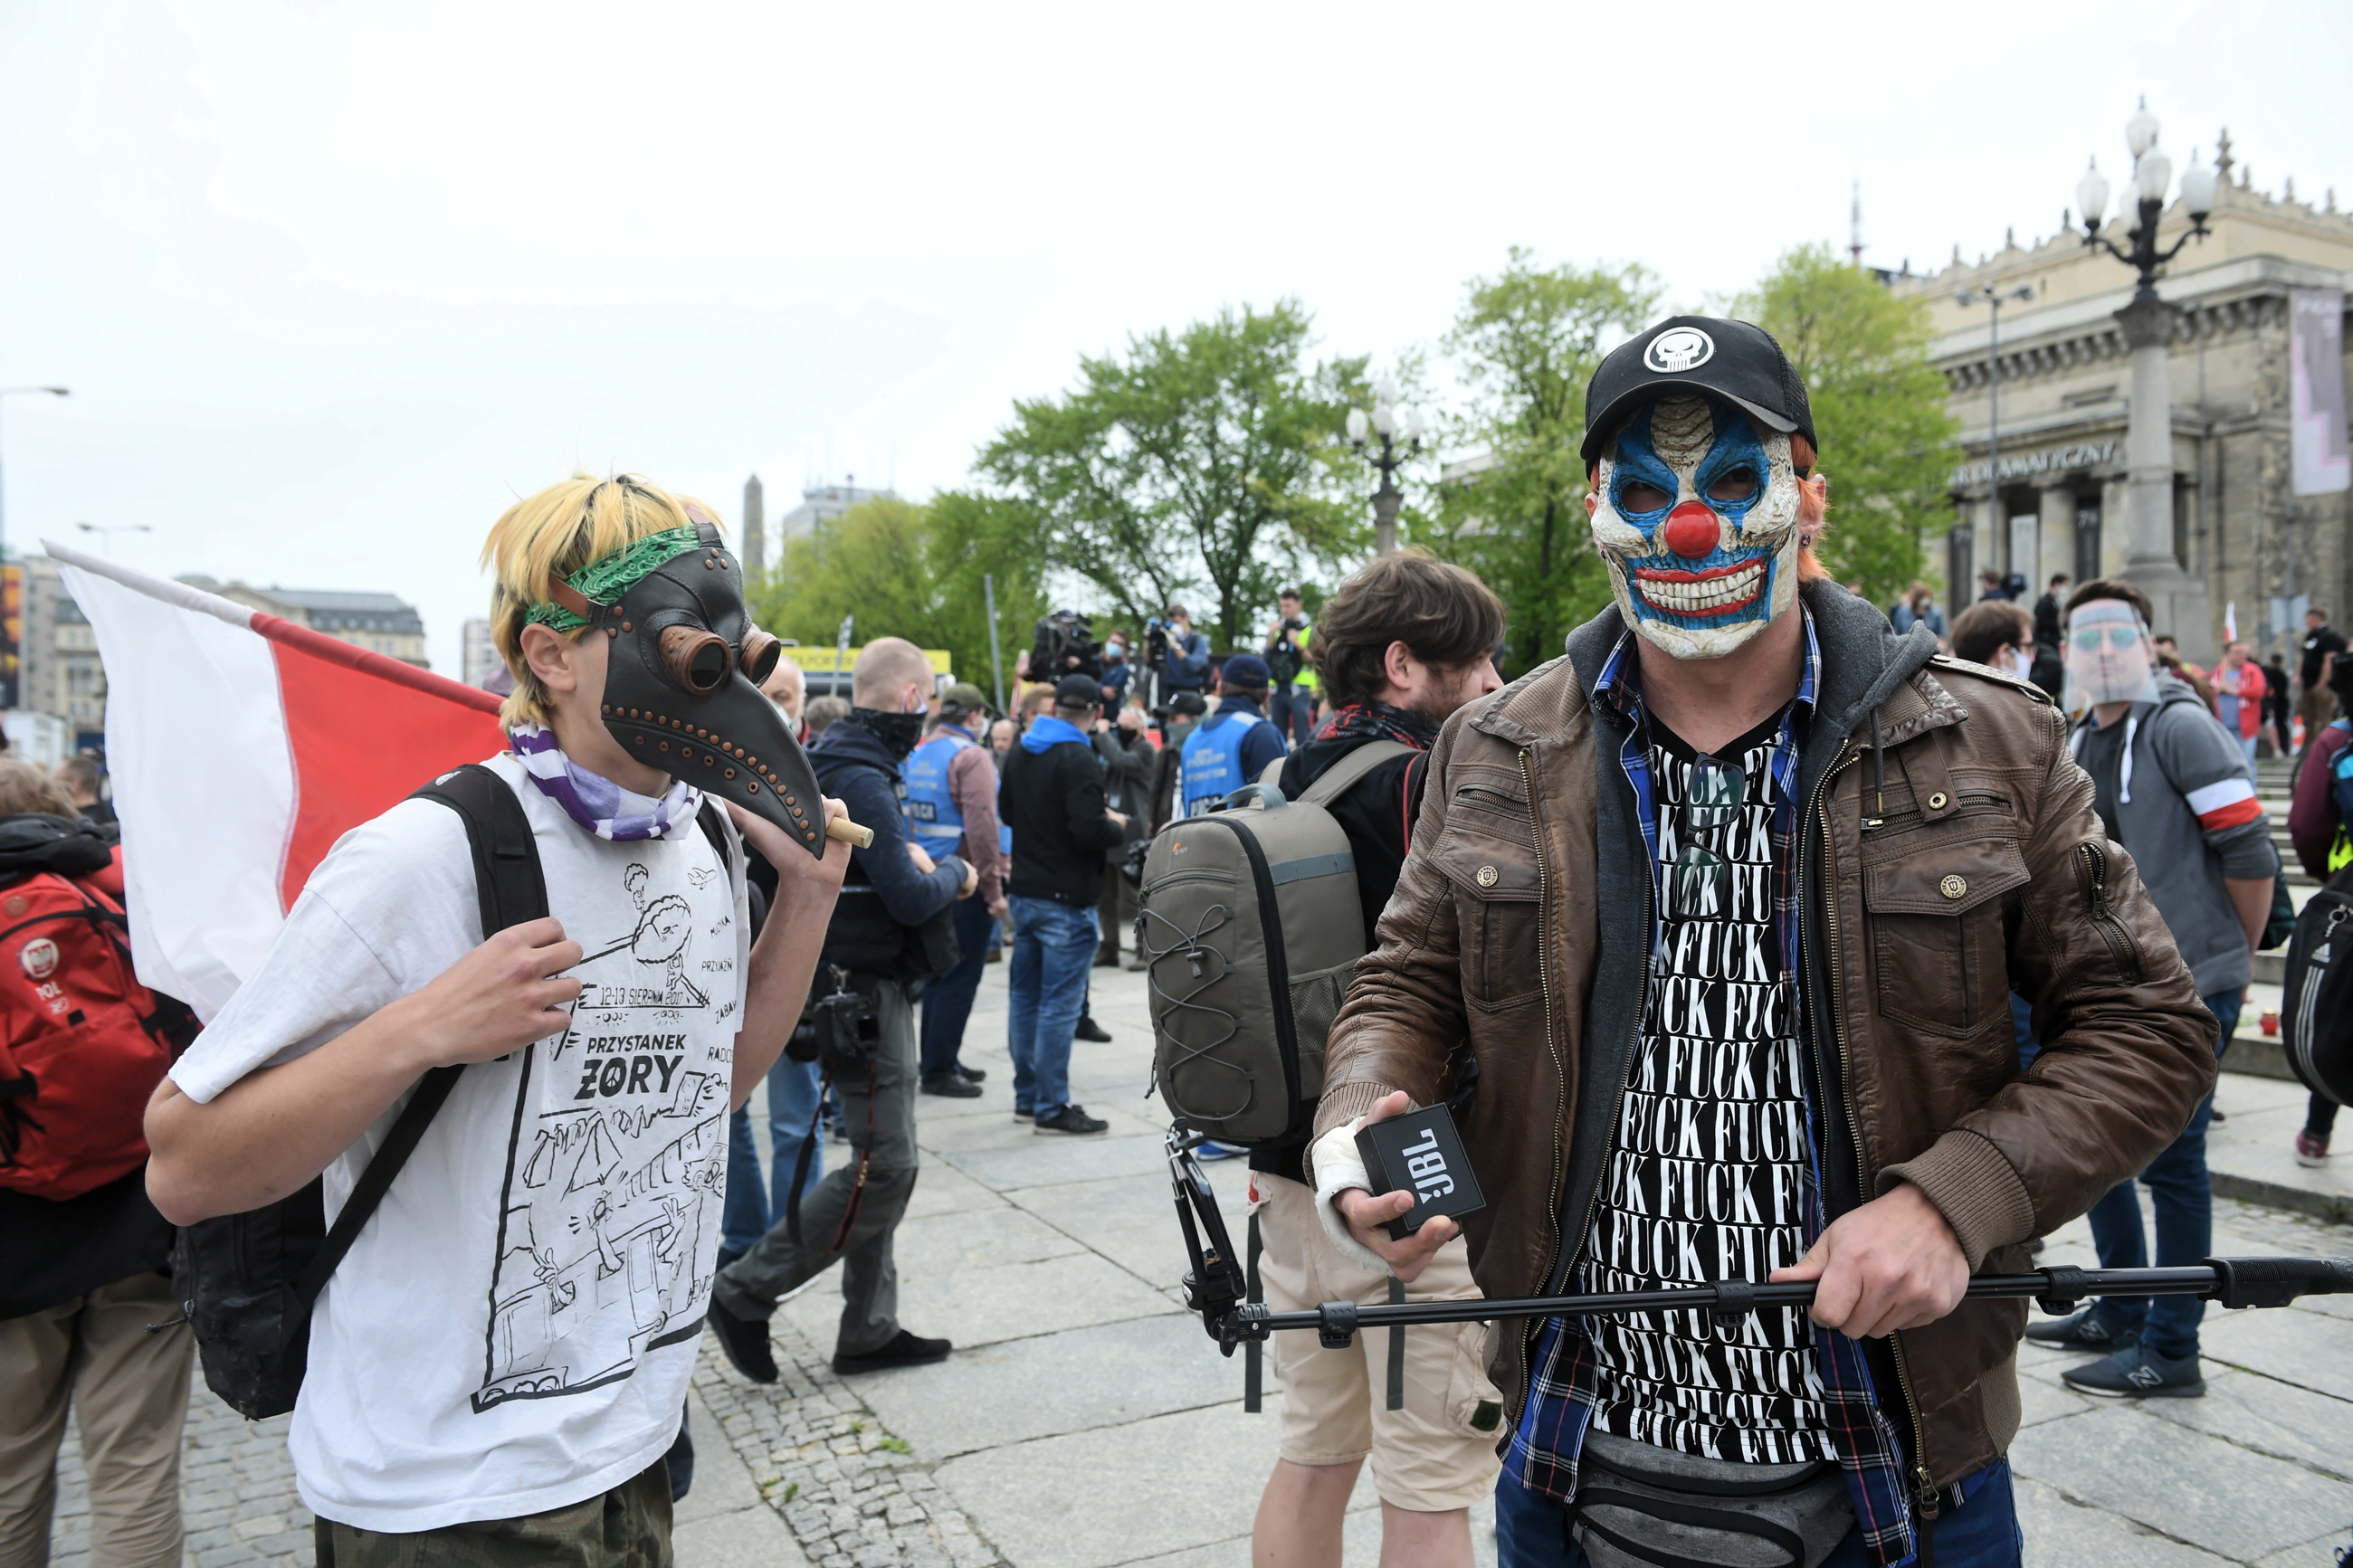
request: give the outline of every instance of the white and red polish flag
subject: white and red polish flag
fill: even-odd
[[[495,696],[228,600],[53,542],[43,542],[95,632],[107,679],[107,757],[123,836],[128,911],[141,981],[186,1002],[207,1022],[259,964],[311,872],[344,832],[375,816],[442,772],[506,749]]]

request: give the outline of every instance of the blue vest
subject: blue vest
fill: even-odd
[[[1266,721],[1255,713],[1227,709],[1207,719],[1186,739],[1181,749],[1183,799],[1182,815],[1187,816],[1251,781],[1244,776],[1241,757],[1243,742],[1252,727]]]
[[[933,738],[915,748],[902,765],[910,835],[934,860],[962,852],[965,821],[950,788],[949,772],[956,752],[977,743],[959,729],[944,725],[936,730]],[[999,821],[999,850],[1009,853],[1011,829]]]

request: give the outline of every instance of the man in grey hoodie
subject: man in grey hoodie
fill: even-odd
[[[2218,1026],[2218,1057],[2235,1030],[2254,948],[2268,920],[2279,863],[2247,764],[2236,743],[2189,687],[2155,666],[2147,595],[2127,582],[2094,579],[2070,595],[2065,654],[2069,683],[2091,700],[2072,740],[2074,756],[2094,783],[2094,806],[2109,837],[2128,850]],[[2028,1338],[2109,1352],[2062,1375],[2080,1392],[2122,1397],[2202,1395],[2198,1330],[2204,1305],[2195,1298],[2105,1299],[2073,1317],[2029,1326]],[[2176,1141],[2138,1175],[2152,1192],[2158,1267],[2195,1264],[2211,1250],[2211,1184],[2204,1154],[2211,1094]],[[2143,1267],[2148,1262],[2137,1196],[2129,1180],[2112,1189],[2088,1214],[2103,1267]]]

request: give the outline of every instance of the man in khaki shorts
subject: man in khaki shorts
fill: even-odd
[[[1369,1453],[1382,1514],[1384,1568],[1467,1568],[1472,1559],[1467,1510],[1495,1489],[1503,1401],[1484,1372],[1486,1327],[1472,1323],[1404,1329],[1400,1407],[1389,1405],[1392,1331],[1358,1334],[1348,1351],[1324,1351],[1309,1334],[1274,1335],[1271,1353],[1284,1394],[1281,1458],[1262,1498],[1252,1535],[1255,1568],[1338,1568],[1345,1511],[1361,1464]],[[1503,610],[1493,594],[1469,574],[1412,552],[1380,557],[1347,580],[1322,609],[1310,655],[1335,711],[1286,763],[1278,787],[1293,799],[1351,751],[1380,740],[1405,746],[1329,803],[1351,843],[1368,936],[1397,883],[1427,776],[1428,750],[1448,714],[1502,684],[1490,658],[1503,630]],[[1342,1299],[1372,1304],[1389,1300],[1389,1273],[1369,1251],[1326,1233],[1297,1146],[1252,1152],[1250,1201],[1262,1234],[1261,1279],[1271,1310],[1299,1310]],[[1465,1244],[1460,1236],[1441,1248],[1407,1292],[1415,1300],[1477,1298]]]

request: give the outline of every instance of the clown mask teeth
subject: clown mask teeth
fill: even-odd
[[[1726,402],[1693,395],[1673,395],[1637,413],[1599,462],[1592,528],[1597,549],[1609,566],[1622,616],[1648,641],[1676,658],[1717,658],[1733,651],[1788,606],[1797,593],[1799,487],[1786,434],[1759,435],[1746,415]]]

